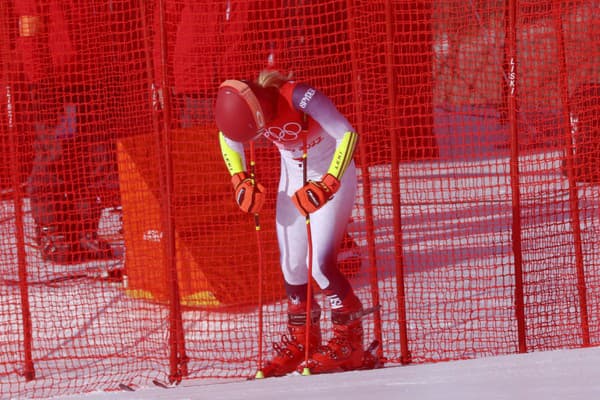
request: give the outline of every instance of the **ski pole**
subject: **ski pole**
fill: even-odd
[[[255,211],[254,218],[257,247],[258,269],[258,350],[257,371],[255,375],[256,379],[264,378],[264,374],[262,370],[263,364],[262,356],[263,350],[263,290],[262,286],[263,276],[263,257],[262,252],[261,229],[259,213]],[[256,179],[256,165],[254,146],[254,140],[250,144],[250,173],[253,184],[256,184],[255,177]]]
[[[308,212],[305,218],[307,238],[308,266],[306,313],[306,319],[305,323],[306,327],[305,340],[305,354],[304,367],[302,373],[303,376],[312,375],[308,366],[309,355],[310,335],[312,311],[312,287],[311,282],[312,278],[313,256],[312,235],[310,221],[310,215]],[[308,181],[307,139],[308,133],[305,132],[302,158],[303,176],[303,185],[306,185]]]

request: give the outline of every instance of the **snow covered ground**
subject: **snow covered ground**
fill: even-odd
[[[600,398],[600,381],[597,376],[600,363],[600,348],[595,348],[541,352],[449,362],[392,367],[376,370],[311,376],[305,377],[300,375],[254,381],[208,384],[204,381],[184,381],[180,386],[170,389],[154,388],[142,388],[135,392],[92,393],[61,398],[65,400],[198,400],[228,400],[232,399],[257,400],[323,400],[327,399],[346,400],[360,399],[385,400],[543,400],[590,400]]]

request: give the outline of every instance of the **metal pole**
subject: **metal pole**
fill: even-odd
[[[171,351],[170,358],[170,374],[169,379],[171,383],[181,381],[182,377],[187,375],[187,357],[185,351],[185,344],[181,305],[180,300],[176,253],[176,245],[175,224],[172,205],[173,197],[173,169],[171,155],[171,123],[170,119],[171,113],[170,84],[167,71],[168,63],[165,0],[159,0],[158,4],[159,8],[161,46],[162,82],[164,104],[163,115],[163,128],[161,134],[157,138],[159,142],[158,146],[161,169],[159,169],[163,184],[162,197],[164,209],[163,218],[164,222],[163,226],[166,232],[165,239],[165,253],[167,257],[166,265],[169,279],[170,289],[169,343]]]
[[[520,354],[527,352],[525,315],[524,306],[523,274],[521,212],[520,191],[519,152],[517,102],[518,91],[517,58],[516,50],[517,46],[516,39],[516,13],[518,0],[507,0],[506,5],[507,42],[505,48],[507,52],[508,68],[508,116],[510,135],[510,170],[512,201],[512,245],[514,261],[515,287],[515,310],[518,333],[518,346]]]
[[[366,147],[364,139],[358,139],[358,156],[361,169],[362,191],[365,216],[366,232],[366,236],[368,251],[369,271],[372,301],[375,308],[374,317],[374,333],[375,337],[382,345],[378,347],[378,357],[383,358],[383,352],[382,327],[381,318],[379,288],[378,283],[376,246],[375,245],[375,229],[373,208],[372,203],[371,180],[366,157]],[[353,10],[354,10],[353,0],[347,0],[349,41],[351,48],[352,80],[354,98],[357,99],[355,107],[356,119],[356,126],[359,137],[365,134],[364,124],[362,116],[361,97],[361,79],[365,79],[360,75],[357,55],[354,16]]]
[[[574,175],[574,157],[572,144],[574,143],[573,132],[571,124],[571,107],[569,99],[568,86],[568,71],[566,61],[565,42],[563,28],[561,0],[556,0],[554,5],[555,27],[558,45],[559,69],[559,84],[561,101],[563,106],[563,125],[565,144],[565,154],[567,178],[569,183],[569,194],[570,212],[573,230],[573,241],[575,249],[575,255],[577,278],[577,284],[581,319],[580,321],[583,346],[590,346],[590,340],[589,323],[587,305],[587,292],[582,245],[581,227],[580,218],[579,199],[576,180]]]
[[[20,157],[18,145],[18,132],[15,126],[17,118],[15,114],[15,101],[21,101],[21,96],[16,96],[10,83],[17,82],[15,60],[19,59],[11,51],[9,45],[10,41],[6,42],[0,44],[0,60],[3,60],[0,72],[0,76],[6,77],[5,87],[1,88],[6,99],[7,107],[7,126],[9,141],[9,154],[14,213],[19,285],[21,305],[21,312],[23,331],[24,368],[23,375],[27,381],[35,380],[35,368],[32,355],[33,349],[32,338],[33,332],[27,278],[27,266],[25,246],[23,214],[23,186],[21,182],[21,174]],[[8,29],[12,25],[8,23],[10,14],[10,5],[1,2],[0,7],[0,29]],[[16,37],[16,32],[3,31],[3,38]]]

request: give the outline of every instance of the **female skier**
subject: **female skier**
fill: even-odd
[[[309,349],[309,367],[312,374],[360,368],[363,360],[363,329],[361,320],[363,309],[348,280],[339,270],[337,264],[337,253],[351,214],[357,187],[356,169],[353,160],[357,136],[353,127],[322,92],[304,83],[296,82],[274,70],[263,70],[254,82],[233,80],[227,80],[220,85],[215,107],[215,115],[223,158],[230,173],[236,201],[242,211],[249,213],[258,213],[264,202],[264,187],[248,173],[244,152],[244,143],[263,136],[277,145],[281,158],[281,169],[276,208],[276,229],[288,303],[288,334],[282,335],[281,342],[272,344],[276,355],[264,365],[263,376],[281,376],[301,368],[305,353],[307,287],[309,280],[307,272],[308,246],[306,216],[310,214],[313,258],[312,275],[330,302],[333,336],[326,346],[321,346],[320,305],[312,298]]]

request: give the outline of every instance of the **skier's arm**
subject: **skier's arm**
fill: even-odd
[[[353,157],[355,150],[358,137],[356,131],[346,118],[342,115],[329,98],[321,92],[305,84],[299,83],[294,86],[292,96],[292,103],[295,108],[305,113],[317,122],[330,135],[336,140],[336,148],[327,173],[339,181],[342,177]]]
[[[311,117],[330,135],[336,140],[336,148],[327,171],[319,181],[309,181],[303,187],[296,191],[292,199],[301,214],[306,215],[316,211],[332,198],[339,189],[342,178],[353,157],[358,137],[353,127],[339,111],[327,96],[315,89],[305,84],[298,84],[293,87],[293,91],[291,96],[292,106]]]
[[[348,131],[343,135],[342,139],[337,141],[337,146],[332,160],[327,172],[328,174],[333,176],[337,179],[340,180],[352,160],[356,146],[356,143],[358,139],[358,135],[352,131]]]
[[[242,143],[236,142],[231,140],[227,138],[219,131],[219,140],[221,151],[222,156],[225,162],[227,168],[231,176],[233,176],[241,172],[245,172],[246,170],[245,164],[244,148]]]

